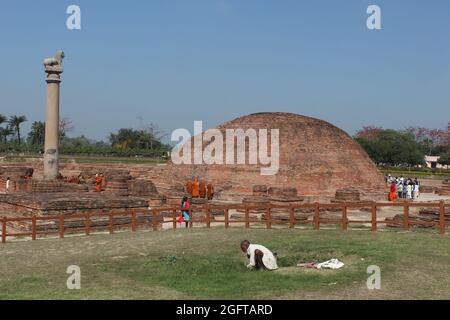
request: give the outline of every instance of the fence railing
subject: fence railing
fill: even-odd
[[[239,223],[244,224],[245,228],[249,228],[254,223],[265,225],[266,229],[271,229],[273,225],[288,225],[291,229],[298,225],[312,225],[313,229],[320,230],[322,224],[339,224],[345,232],[350,224],[370,224],[372,231],[377,231],[378,225],[383,224],[397,225],[407,231],[411,230],[412,225],[421,225],[429,227],[436,227],[439,233],[443,235],[446,233],[446,227],[450,225],[450,221],[446,221],[446,208],[450,208],[450,204],[441,201],[439,202],[386,202],[380,203],[370,202],[316,203],[292,205],[239,205],[207,206],[197,207],[189,210],[189,218],[188,227],[192,228],[195,223],[205,224],[207,228],[211,228],[211,223],[218,224],[224,224],[224,228],[229,228],[230,224]],[[17,217],[2,217],[0,221],[1,225],[1,242],[5,243],[8,237],[30,236],[33,241],[39,236],[58,235],[61,239],[68,233],[83,233],[87,236],[94,231],[106,231],[113,235],[115,230],[128,228],[135,232],[140,227],[149,227],[156,232],[161,224],[172,224],[172,229],[176,231],[178,222],[182,209],[177,207],[169,208],[155,208],[147,210],[134,210],[119,212],[74,214],[72,215]],[[438,220],[432,221],[426,221],[410,218],[410,207],[438,208]],[[403,218],[401,222],[383,220],[378,222],[378,209],[384,207],[403,207]],[[348,209],[370,208],[370,220],[349,220],[348,215]],[[321,217],[321,209],[334,209],[341,212],[339,219],[333,219]],[[298,219],[295,212],[301,209],[310,211],[313,215],[312,219]],[[26,231],[7,233],[7,224],[21,224]],[[285,209],[289,214],[283,213],[285,219],[273,219],[273,209]],[[235,219],[230,218],[230,210],[238,210],[244,213],[243,218]],[[259,214],[264,211],[265,219],[255,219],[250,216],[253,210],[258,210]],[[224,219],[216,219],[212,213],[220,211]],[[122,219],[124,223],[116,224],[117,219]],[[39,225],[39,222],[46,222],[48,223]],[[66,225],[76,223],[73,227]],[[17,226],[13,229],[18,230]]]

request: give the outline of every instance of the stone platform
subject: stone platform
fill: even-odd
[[[445,180],[444,182],[443,180],[442,186],[439,191],[439,195],[444,196],[450,196],[450,180]]]
[[[133,197],[122,197],[105,193],[65,193],[61,192],[55,193],[22,193],[18,193],[4,194],[0,194],[0,216],[15,217],[29,217],[33,215],[40,217],[57,216],[64,215],[65,218],[70,218],[71,215],[84,214],[88,213],[93,214],[115,212],[126,212],[134,209],[140,212],[149,212],[148,219],[151,215],[148,209],[148,201],[144,199]],[[14,229],[29,230],[31,222],[21,222],[8,225]],[[50,222],[38,220],[38,230],[48,229]],[[129,218],[117,219],[114,220],[114,225],[130,223],[130,216]],[[85,224],[81,221],[74,221],[65,227],[81,227]],[[108,225],[105,218],[103,225]]]
[[[66,193],[62,192],[54,193],[22,193],[18,193],[4,194],[0,194],[0,215],[15,216],[25,216],[35,214],[39,216],[47,216],[65,214],[93,213],[108,212],[112,210],[148,209],[148,203],[146,200],[134,197],[122,197],[105,193]]]

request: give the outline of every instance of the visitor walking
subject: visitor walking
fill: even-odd
[[[6,190],[5,188],[6,193],[9,193],[10,191],[10,183],[11,185],[10,181],[11,182],[9,177],[7,177],[6,184]]]
[[[413,184],[409,183],[407,185],[407,199],[412,199],[412,185]]]
[[[402,182],[403,188],[402,198],[406,199],[407,197],[407,185],[405,181],[403,184]]]
[[[420,190],[420,186],[418,182],[414,184],[414,193],[415,199],[418,199]]]
[[[185,222],[185,225],[187,229],[190,221],[190,204],[188,199],[185,195],[182,200],[181,206],[182,210],[181,220]]]
[[[403,198],[403,185],[400,181],[397,186],[397,190],[398,196],[399,199]]]

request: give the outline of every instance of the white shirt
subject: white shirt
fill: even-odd
[[[410,198],[411,197],[412,191],[413,190],[411,185],[408,185],[407,188],[407,194]]]
[[[263,256],[262,260],[265,267],[269,270],[274,270],[278,269],[276,259],[272,252],[264,246],[255,244],[250,244],[246,253],[250,256],[249,263],[247,266],[249,268],[255,267],[255,251],[259,249],[262,253],[263,251]]]
[[[10,180],[7,180],[6,183],[6,189],[8,192],[10,185]]]

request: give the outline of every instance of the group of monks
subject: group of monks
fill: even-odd
[[[192,197],[193,198],[207,198],[208,200],[212,200],[214,196],[214,188],[211,182],[207,183],[203,180],[199,181],[197,177],[192,181],[188,181],[186,184],[186,190]]]
[[[72,176],[69,178],[67,180],[68,183],[80,184],[84,184],[85,182],[85,180],[82,174],[81,174],[77,176]]]
[[[63,176],[61,179],[62,180],[63,179],[67,181],[68,183],[81,184],[87,183],[86,182],[83,175],[81,174],[77,176],[73,176],[67,179],[66,180]],[[101,173],[97,173],[95,177],[95,191],[97,192],[101,192],[103,187],[103,174]]]

